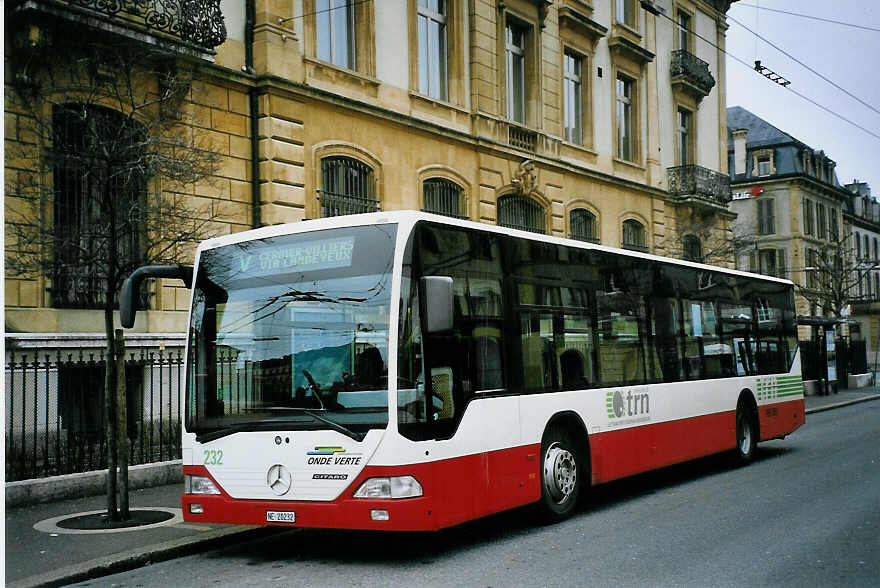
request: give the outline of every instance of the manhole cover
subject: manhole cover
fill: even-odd
[[[60,520],[56,524],[59,528],[81,530],[98,530],[136,527],[155,524],[170,520],[175,515],[169,512],[156,510],[131,510],[129,520],[112,521],[105,513],[84,514]]]

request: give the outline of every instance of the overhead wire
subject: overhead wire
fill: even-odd
[[[880,115],[880,110],[844,88],[829,78],[789,53],[765,37],[752,30],[734,17],[728,14],[727,17],[741,27],[772,47],[822,79],[876,113]]]
[[[880,28],[878,28],[851,23],[810,15],[765,7],[758,5],[739,2],[738,6],[748,7],[768,11],[819,21],[850,27],[876,32],[880,32]]]
[[[797,91],[789,85],[785,86],[780,86],[800,97],[832,115],[857,128],[877,139],[880,140],[880,135],[829,108]],[[753,65],[720,47],[712,41],[701,35],[692,29],[688,29],[688,32],[748,68],[749,70],[754,71]],[[665,18],[677,26],[680,26],[673,18],[661,12],[661,16]]]

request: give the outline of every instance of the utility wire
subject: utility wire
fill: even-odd
[[[283,23],[308,16],[331,12],[338,9],[351,7],[352,6],[372,1],[373,0],[351,0],[344,5],[330,6],[330,8],[324,9],[286,18],[280,18],[278,23]]]
[[[845,26],[876,32],[880,32],[880,28],[878,28],[851,23],[824,18],[800,13],[791,12],[783,10],[769,8],[753,4],[739,2],[738,6],[750,7],[762,10],[770,11],[798,17],[830,23]]]
[[[796,95],[813,104],[832,115],[857,128],[879,140],[880,140],[880,135],[851,120],[810,98],[795,90],[789,86],[783,87]],[[692,29],[688,29],[689,33],[702,40],[712,47],[720,51],[746,67],[751,71],[755,71],[753,66],[742,59],[724,49],[720,48],[717,44],[697,33]],[[662,12],[661,16],[676,25],[679,25],[674,19]]]
[[[807,64],[798,59],[780,47],[758,33],[752,30],[744,24],[732,16],[728,15],[731,20],[772,47],[802,66],[839,90],[843,92],[863,105],[878,114],[880,114],[880,110],[860,98],[819,72]]]

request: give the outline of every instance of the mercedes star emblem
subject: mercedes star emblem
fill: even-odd
[[[275,494],[280,496],[286,494],[290,489],[292,485],[292,477],[290,471],[283,465],[277,464],[270,467],[267,474],[267,483],[269,487]]]

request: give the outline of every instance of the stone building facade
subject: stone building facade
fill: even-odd
[[[180,108],[192,116],[192,132],[221,159],[212,178],[180,192],[169,182],[154,179],[151,189],[207,206],[215,233],[228,233],[258,226],[373,210],[422,209],[463,218],[734,267],[733,254],[713,244],[731,241],[734,215],[730,206],[724,59],[727,0],[366,0],[201,0],[195,3],[149,0],[150,8],[177,7],[167,28],[133,4],[108,5],[90,0],[7,1],[7,48],[5,119],[7,149],[30,145],[12,85],[22,81],[17,69],[52,34],[114,34],[133,43],[168,46],[177,59],[194,67],[195,76]],[[50,276],[6,276],[6,328],[8,333],[78,334],[91,339],[104,330],[98,309],[60,304]],[[161,344],[166,334],[184,332],[189,297],[182,284],[167,280],[151,286],[149,311],[139,313],[135,331]],[[33,171],[6,156],[6,186]],[[836,209],[839,187],[820,180],[809,180]],[[7,210],[27,204],[7,197]]]

